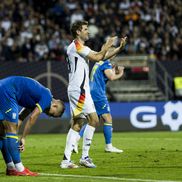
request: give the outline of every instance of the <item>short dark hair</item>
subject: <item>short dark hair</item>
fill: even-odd
[[[86,21],[76,21],[76,22],[72,24],[70,31],[71,31],[73,37],[76,38],[77,34],[77,30],[81,30],[83,25],[88,25],[88,22]]]
[[[58,114],[59,112],[58,117],[61,117],[65,110],[65,105],[63,101],[62,100],[58,100]]]

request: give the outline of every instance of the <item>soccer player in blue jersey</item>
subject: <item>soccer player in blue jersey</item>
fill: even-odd
[[[100,119],[104,121],[104,125],[103,130],[106,144],[105,151],[110,152],[115,152],[120,153],[124,151],[118,149],[117,148],[112,146],[112,130],[113,132],[112,123],[112,117],[110,112],[110,108],[106,94],[106,84],[108,80],[112,81],[118,79],[122,77],[124,71],[123,67],[112,67],[110,60],[105,60],[95,64],[91,73],[90,82],[91,95],[93,99],[96,110],[98,115]]]
[[[30,171],[29,169],[25,168],[21,161],[19,148],[22,149],[25,143],[25,139],[34,123],[35,123],[39,115],[43,112],[50,116],[59,117],[63,114],[64,110],[64,105],[62,101],[54,99],[49,89],[45,87],[35,80],[26,77],[18,76],[13,76],[0,80],[0,111],[1,121],[3,125],[6,137],[7,147],[11,157],[17,171],[8,171],[7,173],[8,175],[27,176],[35,176],[39,174]],[[19,147],[18,137],[17,135],[19,115],[18,112],[19,106],[24,107],[23,112],[24,116],[19,119],[23,120],[26,116],[30,114],[25,126],[22,136],[20,140],[21,146]]]
[[[117,147],[112,146],[112,130],[113,132],[112,123],[112,117],[110,112],[110,108],[106,94],[106,84],[109,80],[113,81],[118,79],[122,77],[124,70],[124,68],[120,66],[112,66],[110,59],[106,58],[111,56],[109,55],[113,55],[113,52],[116,52],[114,47],[111,47],[108,52],[108,53],[103,61],[97,62],[92,69],[92,71],[90,77],[90,85],[91,95],[95,105],[96,111],[100,119],[104,121],[104,125],[103,129],[105,140],[106,145],[105,150],[107,152],[111,152],[120,153],[124,151],[116,148]],[[80,133],[80,137],[77,138],[79,139],[83,135],[85,128],[86,125],[84,125],[81,130]],[[126,42],[126,38],[127,37],[123,38],[122,46],[120,47],[124,47]],[[78,149],[76,144],[74,150],[77,154],[78,153]]]

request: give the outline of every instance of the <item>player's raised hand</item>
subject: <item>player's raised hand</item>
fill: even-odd
[[[112,45],[113,47],[113,45],[117,39],[117,36],[113,36],[115,37],[109,37],[106,42],[105,45],[106,50],[107,49],[111,47]]]
[[[118,66],[118,69],[119,73],[124,73],[124,67],[122,66]]]
[[[120,45],[120,49],[123,49],[125,46],[127,41],[127,37],[126,36],[122,38],[121,37]]]
[[[21,138],[19,142],[20,143],[18,149],[21,151],[19,152],[23,152],[25,149],[25,145],[24,147],[25,143],[25,139]]]
[[[116,74],[120,74],[123,75],[124,73],[124,68],[125,67],[116,65],[115,68],[115,72]]]

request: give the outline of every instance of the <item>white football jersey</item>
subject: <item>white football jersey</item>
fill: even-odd
[[[77,91],[88,90],[90,93],[89,82],[89,61],[86,57],[89,53],[92,50],[88,47],[83,45],[79,42],[77,40],[73,40],[73,42],[68,46],[67,51],[67,60],[69,75],[69,80],[68,91]]]

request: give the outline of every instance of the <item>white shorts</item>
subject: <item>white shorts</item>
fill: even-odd
[[[78,92],[79,91],[68,91],[68,95],[70,106],[71,113],[73,117],[81,114],[82,115],[86,116],[87,115],[91,113],[96,112],[94,104],[92,98],[90,94],[91,93],[87,91],[86,94]]]

